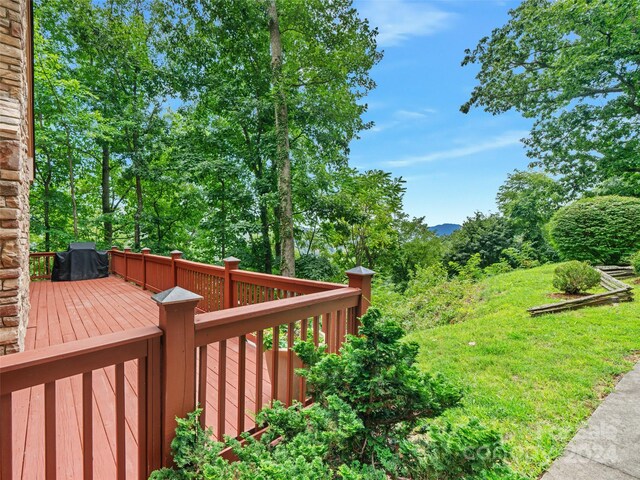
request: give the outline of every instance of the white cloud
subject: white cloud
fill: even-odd
[[[370,132],[377,133],[396,127],[401,122],[395,121],[391,121],[389,122],[377,124],[374,124],[374,126],[368,130],[364,131],[366,132]]]
[[[368,132],[380,132],[404,125],[408,123],[419,121],[438,112],[434,109],[430,108],[426,108],[415,111],[401,109],[394,111],[390,118],[393,118],[385,122],[374,125]]]
[[[498,136],[484,142],[471,144],[461,147],[438,151],[419,156],[413,156],[386,162],[386,165],[393,167],[405,167],[417,164],[433,162],[439,160],[460,158],[488,151],[495,150],[511,146],[520,144],[520,140],[529,133],[526,131],[510,131]]]
[[[432,35],[449,27],[454,16],[453,14],[439,9],[427,2],[404,0],[362,0],[356,4],[363,17],[368,19],[373,27],[378,27],[379,33],[377,38],[379,46],[384,47],[397,46],[411,37]]]
[[[394,117],[401,120],[417,120],[425,118],[432,114],[436,113],[436,109],[426,108],[425,109],[414,111],[405,110],[401,109],[394,112]]]

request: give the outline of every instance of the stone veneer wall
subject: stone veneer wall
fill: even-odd
[[[29,0],[0,0],[0,355],[22,350],[29,314],[29,188],[33,173],[33,160],[30,156],[29,139],[31,132],[28,119],[30,110],[29,85],[31,68],[30,47]]]

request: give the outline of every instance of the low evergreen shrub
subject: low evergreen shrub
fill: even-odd
[[[394,322],[383,319],[378,309],[371,309],[362,319],[361,336],[348,338],[339,355],[326,353],[324,346],[317,348],[310,342],[298,342],[293,349],[308,367],[298,371],[307,381],[314,403],[306,409],[298,403],[288,408],[277,402],[257,415],[259,422],[270,427],[260,440],[248,438],[243,446],[236,439],[227,439],[225,444],[213,442],[211,431],[202,431],[198,421],[199,410],[180,420],[172,446],[176,468],[155,471],[151,478],[155,480],[215,479],[230,480],[268,479],[279,480],[386,480],[391,478],[420,479],[465,479],[516,478],[505,464],[508,453],[498,434],[474,421],[461,425],[433,421],[445,411],[460,404],[463,391],[441,376],[423,373],[416,367],[417,345],[402,341],[405,332]],[[230,463],[217,456],[224,446],[231,446],[240,461]]]
[[[553,286],[558,289],[568,294],[577,294],[585,292],[599,284],[601,276],[599,272],[586,263],[578,261],[571,261],[560,265],[555,269],[553,281]]]

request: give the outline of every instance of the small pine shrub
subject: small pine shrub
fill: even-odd
[[[640,251],[637,252],[631,256],[629,260],[632,267],[636,275],[640,275]]]
[[[441,376],[421,372],[416,365],[418,345],[401,340],[405,333],[395,322],[384,319],[378,310],[372,308],[362,319],[361,336],[347,338],[340,355],[326,353],[324,346],[316,348],[312,341],[296,343],[294,350],[308,367],[296,372],[306,378],[314,403],[305,409],[299,402],[287,408],[278,402],[258,414],[258,422],[270,427],[258,441],[247,436],[245,445],[229,437],[224,444],[213,442],[211,430],[202,430],[198,421],[199,410],[179,422],[172,448],[176,468],[158,470],[151,475],[152,480],[220,479],[225,480],[281,480],[285,479],[316,480],[386,480],[390,478],[421,479],[491,479],[514,478],[504,461],[508,456],[500,435],[474,421],[455,426],[446,423],[432,423],[447,410],[461,404],[462,390]],[[231,447],[239,460],[231,464],[218,456],[225,446]]]
[[[570,261],[559,266],[555,269],[553,281],[553,286],[558,289],[568,294],[577,294],[585,292],[599,284],[601,276],[599,272],[586,263],[578,261]]]

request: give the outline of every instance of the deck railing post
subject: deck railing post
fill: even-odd
[[[170,444],[175,435],[176,417],[183,418],[196,407],[196,363],[195,330],[194,322],[196,306],[202,297],[180,287],[175,287],[152,296],[153,300],[159,305],[159,327],[163,331],[162,348],[161,388],[162,394],[162,466],[172,466],[172,461]]]
[[[348,329],[348,333],[356,334],[360,323],[359,319],[366,313],[371,303],[371,289],[372,279],[375,274],[375,272],[361,266],[359,266],[345,272],[349,280],[349,287],[361,289],[361,294],[359,298],[358,306],[355,308],[354,317]]]
[[[113,253],[117,251],[117,246],[112,246],[110,251],[109,260],[110,260],[109,267],[109,272],[110,274],[117,273],[115,270],[114,265],[114,257]]]
[[[141,249],[142,259],[142,286],[143,290],[146,290],[147,286],[147,281],[146,260],[146,255],[148,255],[151,251],[151,249],[147,247]]]
[[[128,258],[127,254],[131,252],[131,248],[126,247],[128,248],[124,248],[124,280],[128,282]]]
[[[223,308],[226,309],[237,306],[237,300],[236,298],[237,294],[235,284],[232,279],[232,271],[238,269],[240,260],[234,257],[228,257],[223,260],[225,266],[224,279],[224,289]]]
[[[177,269],[176,260],[181,259],[182,257],[182,252],[177,250],[173,250],[170,255],[171,255],[172,280],[174,286],[178,286],[178,280]]]

